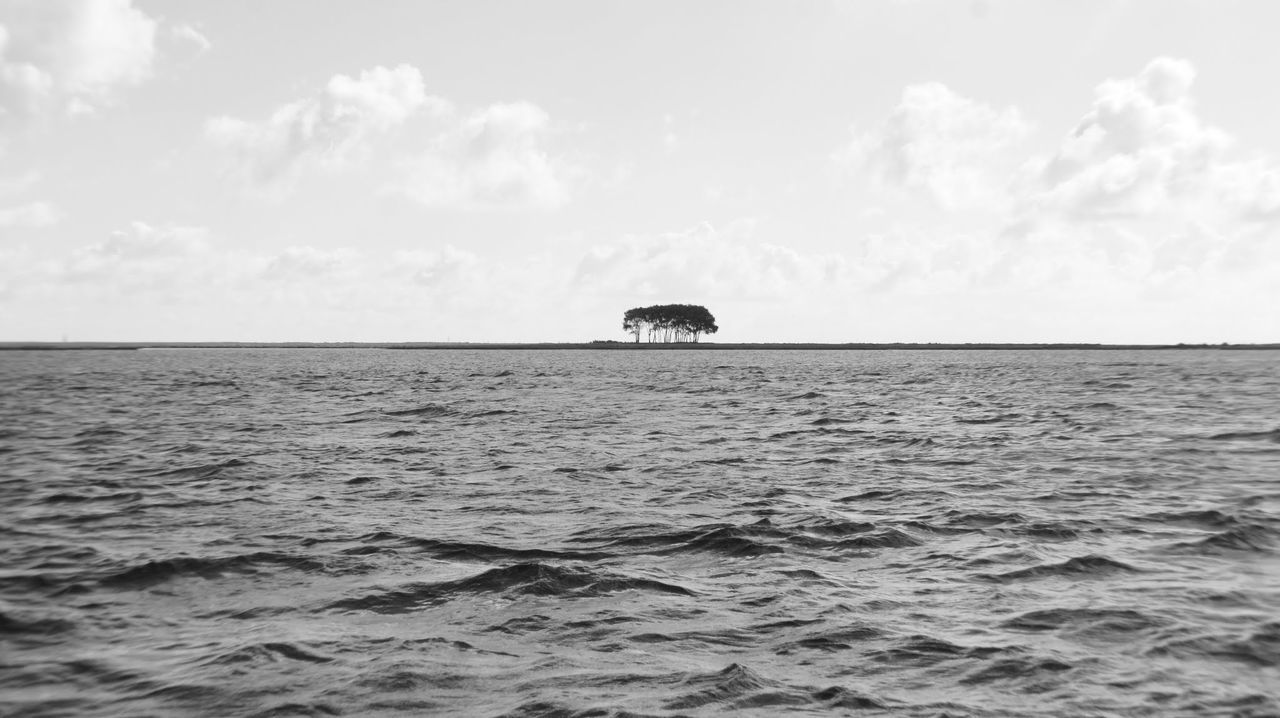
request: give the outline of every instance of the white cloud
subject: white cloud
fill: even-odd
[[[858,134],[836,158],[886,184],[924,192],[945,209],[984,207],[1000,203],[1004,196],[1003,182],[993,171],[993,154],[1021,140],[1030,129],[1016,108],[997,109],[960,95],[939,83],[934,82],[908,86],[903,91],[900,103],[879,129]]]
[[[289,247],[272,255],[247,258],[246,266],[259,268],[251,273],[256,277],[269,281],[333,288],[345,284],[348,290],[373,287],[382,292],[429,290],[451,291],[461,285],[480,287],[487,281],[486,269],[475,254],[446,245],[438,249],[415,249],[382,254],[366,252],[350,248],[322,248],[303,245]]]
[[[71,41],[64,50],[66,54],[61,60],[66,85],[73,94],[100,98],[115,87],[140,84],[151,76],[157,21],[132,6],[131,0],[88,0],[69,4],[72,8]]]
[[[845,263],[839,256],[805,254],[790,248],[752,240],[752,223],[739,221],[721,232],[706,222],[684,231],[654,235],[630,236],[616,242],[596,246],[580,260],[573,282],[576,286],[589,293],[672,299],[684,297],[730,297],[738,299],[785,298],[805,289],[840,280],[845,272]]]
[[[878,130],[858,133],[836,158],[884,185],[922,191],[944,209],[982,208],[1008,211],[1028,226],[1054,221],[1104,222],[1162,220],[1184,227],[1193,222],[1221,225],[1241,220],[1269,222],[1280,218],[1280,168],[1267,159],[1240,160],[1232,158],[1233,142],[1228,133],[1201,120],[1191,95],[1196,75],[1193,65],[1187,60],[1158,56],[1133,77],[1107,80],[1098,85],[1092,105],[1050,157],[1028,159],[1018,169],[1009,150],[1030,131],[1016,107],[1000,110],[957,94],[938,82],[906,86],[900,102]]]
[[[449,245],[383,253],[344,247],[294,246],[271,252],[235,249],[211,241],[207,229],[137,222],[96,242],[65,253],[42,247],[0,246],[0,336],[35,339],[65,333],[77,339],[145,340],[160,337],[195,340],[226,339],[274,340],[330,338],[363,341],[481,339],[497,325],[514,328],[526,339],[546,338],[545,316],[550,316],[565,274],[535,256],[516,264],[499,264]],[[557,311],[578,311],[572,302]]]
[[[514,304],[530,284],[519,279],[528,263],[498,277],[493,266],[472,253],[449,245],[395,252],[370,252],[348,247],[291,246],[272,252],[233,249],[213,241],[208,228],[136,221],[102,239],[55,256],[45,252],[43,261],[20,247],[0,247],[2,251],[27,263],[8,267],[15,283],[44,284],[47,288],[72,287],[106,296],[151,291],[176,300],[227,303],[267,304],[281,298],[305,304],[308,296],[355,307],[383,304],[388,297],[401,297],[403,306],[412,306],[424,297],[446,297],[460,289],[470,302],[495,297],[498,303]]]
[[[961,233],[911,224],[883,233],[851,238],[838,254],[820,254],[758,240],[748,223],[717,230],[706,223],[684,231],[630,237],[597,246],[582,258],[570,285],[585,304],[620,306],[655,302],[690,301],[711,307],[726,331],[716,338],[728,342],[744,337],[780,341],[1188,341],[1240,337],[1257,341],[1275,334],[1253,320],[1221,316],[1223,309],[1251,294],[1261,302],[1280,301],[1280,250],[1256,237],[1250,242],[1222,235],[1207,227],[1188,227],[1164,233],[1137,232],[1101,224],[1086,232],[1058,221],[1010,231],[982,230]],[[1242,247],[1249,247],[1251,262],[1238,259]],[[1152,320],[1177,315],[1178,322]]]
[[[1180,311],[1202,336],[1211,336],[1214,320],[1235,326],[1234,333],[1259,338],[1280,326],[1266,327],[1264,318],[1240,319],[1225,316],[1244,297],[1253,296],[1247,306],[1264,306],[1280,300],[1280,246],[1276,242],[1275,220],[1280,219],[1280,171],[1267,159],[1235,160],[1233,142],[1225,131],[1207,124],[1196,113],[1191,93],[1196,71],[1184,59],[1156,58],[1133,78],[1108,80],[1098,86],[1092,106],[1050,159],[1029,163],[1016,217],[1006,237],[1015,247],[996,268],[995,279],[1030,275],[1038,265],[1042,286],[1078,297],[1111,297],[1119,317],[1144,312],[1149,318]],[[1245,332],[1240,328],[1250,321],[1257,325]]]
[[[78,112],[107,103],[118,88],[137,85],[150,78],[156,52],[155,43],[158,21],[132,6],[131,0],[12,0],[0,24],[0,116],[25,117],[51,108]]]
[[[33,228],[46,227],[57,223],[61,217],[52,205],[46,202],[33,202],[13,207],[0,207],[0,227],[29,227]]]
[[[351,249],[323,249],[307,246],[291,246],[268,260],[262,273],[264,277],[271,279],[308,280],[348,276],[356,273],[358,264],[362,261],[361,255]]]
[[[1204,211],[1195,203],[1212,196],[1217,171],[1231,142],[1226,132],[1203,123],[1196,114],[1189,93],[1196,74],[1188,61],[1162,57],[1151,61],[1137,77],[1103,82],[1096,90],[1093,106],[1064,140],[1056,154],[1039,170],[1033,203],[1071,218],[1142,217],[1179,207]]]
[[[372,136],[388,132],[425,107],[440,113],[447,110],[447,102],[426,96],[421,72],[408,64],[392,68],[380,66],[364,71],[356,78],[340,74],[334,76],[316,95],[281,106],[265,120],[253,122],[227,116],[213,118],[206,123],[205,132],[209,140],[233,153],[241,171],[252,187],[276,193],[287,191],[299,172],[309,166],[331,169],[342,167],[362,156]]]
[[[426,206],[471,209],[531,208],[550,209],[564,205],[569,199],[568,181],[575,170],[548,154],[543,144],[549,132],[549,116],[539,107],[526,101],[508,104],[496,104],[469,116],[452,129],[437,137],[428,151],[408,166],[408,179],[402,188],[405,194]]]
[[[1273,222],[1280,218],[1280,170],[1267,160],[1234,161],[1229,135],[1199,119],[1191,98],[1195,69],[1185,60],[1157,57],[1133,78],[1107,80],[1098,86],[1093,104],[1051,157],[1032,160],[1001,175],[996,172],[1011,153],[1000,153],[1028,128],[1014,109],[999,111],[958,96],[939,84],[913,85],[880,131],[858,136],[844,157],[886,183],[925,190],[944,207],[1004,207],[1004,229],[973,227],[965,234],[911,222],[885,233],[851,241],[846,276],[853,285],[872,294],[1034,296],[1057,293],[1041,303],[1067,315],[1086,303],[1073,297],[1111,297],[1121,315],[1143,303],[1198,297],[1209,307],[1209,296],[1226,288],[1255,287],[1261,296],[1275,296],[1275,290],[1262,290],[1280,268],[1280,252],[1274,244]]]
[[[127,229],[116,231],[101,240],[63,254],[37,253],[30,247],[14,267],[0,267],[0,284],[14,306],[25,306],[32,315],[26,325],[20,319],[10,323],[11,327],[27,327],[18,334],[30,336],[45,329],[40,318],[49,319],[53,308],[79,316],[92,317],[87,324],[109,326],[149,312],[169,318],[174,307],[191,302],[207,302],[211,307],[226,306],[225,282],[227,261],[208,241],[209,232],[203,228],[167,225],[157,226],[135,221]]]
[[[179,42],[188,44],[194,47],[198,53],[208,52],[212,47],[212,42],[202,33],[193,26],[186,24],[174,25],[168,30],[171,37]]]
[[[32,63],[13,59],[11,49],[11,33],[4,25],[0,25],[0,118],[6,118],[26,116],[36,111],[53,90],[54,82],[49,72],[38,67]]]
[[[128,229],[112,232],[107,238],[74,251],[60,267],[60,274],[67,279],[76,280],[107,278],[127,284],[139,281],[147,283],[163,278],[178,266],[187,263],[192,257],[205,253],[209,249],[207,228],[171,226],[156,227],[136,220]]]
[[[1280,168],[1261,160],[1234,163],[1218,168],[1215,178],[1216,190],[1225,203],[1246,220],[1271,220],[1280,219]]]
[[[255,191],[275,198],[290,193],[299,177],[313,170],[332,171],[347,169],[369,158],[376,147],[374,139],[412,121],[428,122],[429,142],[426,150],[398,163],[399,175],[387,188],[428,207],[469,210],[558,208],[568,201],[570,182],[582,173],[578,168],[550,154],[545,145],[552,132],[549,115],[541,108],[529,102],[500,103],[460,116],[446,99],[427,95],[420,70],[407,64],[391,69],[379,66],[353,77],[337,74],[315,95],[282,105],[263,121],[253,122],[225,115],[207,120],[204,134],[212,144],[232,153],[234,171]]]
[[[0,333],[10,337],[136,340],[538,340],[626,339],[617,326],[621,310],[637,304],[680,301],[706,304],[720,320],[720,340],[910,341],[1171,341],[1272,340],[1280,325],[1265,312],[1240,312],[1240,306],[1265,307],[1280,301],[1280,249],[1257,222],[1241,235],[1198,224],[1158,234],[1101,222],[1082,229],[1059,221],[1010,232],[941,233],[921,227],[901,228],[849,242],[839,254],[821,254],[759,240],[760,228],[741,220],[718,230],[704,223],[682,231],[626,237],[594,247],[574,266],[556,255],[483,256],[445,244],[390,253],[341,247],[295,246],[271,252],[229,249],[201,228],[139,222],[68,254],[43,246],[0,246]]]
[[[413,250],[394,253],[392,276],[405,278],[414,285],[440,290],[446,290],[464,281],[477,279],[481,271],[479,258],[475,254],[447,245],[439,250]]]
[[[188,255],[208,249],[207,240],[208,230],[200,227],[167,226],[158,228],[141,221],[131,222],[130,229],[112,232],[105,241],[90,246],[89,250],[103,255],[126,259],[141,259],[159,257]]]

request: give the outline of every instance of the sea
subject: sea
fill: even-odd
[[[189,350],[0,352],[0,714],[7,716],[1055,716],[1280,716],[1280,352],[1211,349],[938,351],[195,349]]]

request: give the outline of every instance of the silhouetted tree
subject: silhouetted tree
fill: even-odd
[[[718,331],[714,316],[704,307],[699,305],[672,304],[635,308],[625,311],[623,321],[623,329],[634,336],[636,344],[640,342],[641,335],[646,334],[649,342],[697,342],[701,334],[712,334]]]

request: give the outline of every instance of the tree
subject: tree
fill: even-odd
[[[634,336],[634,341],[639,344],[641,335],[646,334],[649,342],[697,342],[701,334],[712,334],[718,331],[714,316],[702,305],[671,304],[632,308],[624,313],[622,329]]]

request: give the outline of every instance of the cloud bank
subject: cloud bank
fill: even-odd
[[[218,116],[206,122],[205,136],[217,146],[231,152],[236,161],[236,170],[249,185],[260,190],[277,193],[288,191],[300,172],[310,168],[331,170],[340,169],[361,158],[368,150],[368,144],[374,136],[387,133],[424,109],[438,113],[448,111],[448,103],[427,96],[421,72],[408,64],[392,68],[377,66],[354,77],[337,74],[315,95],[282,105],[264,120],[252,122],[228,116]]]
[[[50,113],[87,114],[112,103],[120,91],[143,83],[152,77],[158,52],[158,39],[164,23],[133,5],[132,0],[7,0],[0,22],[0,121],[22,121]],[[208,49],[210,41],[189,25],[169,26],[168,31],[176,41]]]
[[[846,267],[840,256],[806,254],[787,247],[755,240],[752,221],[740,221],[720,231],[707,222],[686,230],[652,235],[633,235],[594,247],[579,261],[574,277],[575,285],[590,294],[649,298],[678,297],[757,299],[776,299],[794,295],[798,290],[830,285],[845,279]]]
[[[1033,199],[1039,206],[1076,219],[1144,216],[1185,207],[1204,211],[1203,202],[1222,198],[1221,171],[1231,140],[1225,131],[1207,125],[1196,115],[1190,93],[1195,76],[1194,67],[1185,60],[1159,58],[1151,62],[1136,77],[1107,81],[1098,86],[1092,106],[1037,175],[1039,185]]]
[[[157,21],[134,7],[129,0],[103,0],[99,2],[50,0],[38,2],[16,2],[0,32],[0,107],[13,114],[32,111],[51,101],[91,103],[104,101],[116,88],[139,84],[149,78],[155,53]]]
[[[409,152],[410,159],[393,161],[398,173],[389,190],[427,207],[464,210],[522,209],[555,209],[569,202],[570,184],[577,168],[551,155],[545,146],[552,130],[548,113],[530,102],[501,103],[463,114],[447,99],[428,95],[421,71],[407,64],[394,68],[378,66],[353,77],[337,74],[316,95],[284,104],[265,119],[254,122],[225,115],[207,120],[204,134],[211,143],[233,155],[235,173],[252,191],[278,198],[289,194],[300,177],[311,171],[338,172],[370,159],[379,138],[410,124],[428,134],[427,149]]]
[[[16,206],[8,207],[0,207],[0,228],[7,227],[21,227],[36,228],[47,227],[55,224],[59,221],[60,216],[56,209],[48,202],[37,201]]]
[[[923,192],[944,209],[984,207],[1000,202],[1004,183],[992,173],[993,155],[1023,139],[1031,128],[1014,107],[998,109],[958,94],[942,84],[934,82],[908,86],[903,91],[900,102],[879,128],[868,132],[855,131],[852,141],[836,155],[839,160],[885,185]]]
[[[967,98],[938,83],[910,85],[879,128],[857,134],[839,153],[846,168],[933,211],[929,217],[901,211],[839,237],[797,237],[777,219],[694,223],[646,233],[613,232],[486,254],[451,237],[407,247],[276,245],[268,251],[256,236],[221,243],[215,229],[139,221],[71,250],[13,243],[0,249],[0,297],[5,333],[32,336],[40,307],[57,306],[102,328],[102,338],[125,338],[127,327],[195,326],[205,339],[577,339],[614,337],[617,312],[639,304],[676,301],[708,304],[723,321],[722,340],[1095,341],[1274,340],[1280,324],[1265,308],[1280,301],[1280,172],[1268,157],[1241,157],[1232,136],[1202,119],[1195,104],[1195,67],[1183,60],[1158,57],[1134,75],[1102,82],[1062,137],[1043,139],[1040,156],[1018,155],[1033,133],[1021,111]],[[205,125],[208,142],[230,154],[242,182],[285,194],[308,173],[339,173],[385,158],[389,142],[418,145],[384,167],[396,173],[389,190],[437,211],[554,210],[571,202],[577,170],[553,150],[563,133],[538,104],[511,101],[464,110],[429,94],[421,71],[403,64],[334,77],[309,96],[284,104],[258,122],[218,116]],[[61,205],[22,199],[39,179],[31,173],[1,184],[0,228],[35,228],[61,220]],[[550,316],[567,334],[546,336]],[[514,227],[521,219],[485,218]]]
[[[573,170],[561,161],[551,158],[545,148],[545,139],[549,133],[549,116],[540,107],[526,102],[492,105],[465,118],[454,127],[435,138],[430,149],[408,165],[408,180],[402,186],[406,195],[427,206],[469,209],[492,209],[515,208],[553,209],[564,205],[569,199],[568,179]]]

